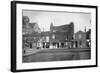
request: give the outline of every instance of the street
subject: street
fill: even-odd
[[[88,48],[84,48],[80,49],[47,49],[41,50],[36,53],[34,53],[30,55],[23,56],[23,61],[24,63],[31,62],[41,62],[54,61],[58,61],[71,60],[83,60],[90,59],[91,55],[90,57],[90,49]]]

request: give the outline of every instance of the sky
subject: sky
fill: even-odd
[[[61,12],[47,11],[43,11],[29,10],[23,10],[23,14],[21,15],[26,16],[28,16],[30,20],[30,23],[34,22],[32,23],[36,22],[41,30],[42,31],[49,31],[50,30],[50,26],[52,22],[53,24],[53,26],[67,25],[71,22],[75,23],[74,24],[74,33],[78,32],[79,30],[84,31],[85,31],[85,26],[87,31],[89,28],[90,30],[91,24],[90,25],[91,18],[91,14],[89,13],[82,13],[76,12],[78,13],[74,12]]]

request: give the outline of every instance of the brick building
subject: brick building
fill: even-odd
[[[90,48],[91,46],[91,32],[90,28],[87,32],[86,29],[86,27],[84,32],[80,30],[81,31],[76,32],[74,35],[74,41],[73,39],[74,43],[74,47],[77,48]]]
[[[75,44],[74,47],[77,48],[85,48],[86,46],[86,32],[80,31],[79,31],[75,33],[74,38],[75,43],[73,44]]]
[[[51,23],[49,35],[49,42],[50,46],[48,47],[53,48],[62,48],[60,47],[65,48],[70,47],[71,49],[71,40],[73,39],[74,29],[74,23],[67,24],[59,26],[53,26],[53,23]]]
[[[22,29],[23,33],[23,47],[26,48],[38,48],[36,47],[45,48],[70,48],[72,47],[72,43],[74,32],[74,23],[71,22],[71,23],[63,25],[58,26],[54,26],[52,22],[50,26],[50,31],[44,31],[46,32],[42,31],[42,33],[37,23],[31,23],[29,22],[29,18],[27,17],[23,17],[24,21],[23,19],[23,31]]]
[[[33,48],[34,46],[34,48],[38,46],[38,42],[40,38],[41,37],[37,35],[40,33],[41,33],[41,31],[37,23],[36,22],[32,23],[29,22],[29,18],[27,16],[23,16],[23,23],[22,34],[23,42],[23,46],[24,50],[26,48]]]

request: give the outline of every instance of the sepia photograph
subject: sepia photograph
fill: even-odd
[[[62,61],[79,60],[84,60],[91,59],[91,13],[79,12],[70,12],[52,11],[48,11],[30,10],[23,10],[22,13],[22,45],[23,54],[22,52],[23,60],[22,58],[23,63],[36,62],[40,62],[57,61]]]

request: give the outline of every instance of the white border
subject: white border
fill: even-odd
[[[96,62],[95,58],[96,60],[96,36],[95,38],[96,31],[96,27],[95,29],[96,23],[96,16],[94,15],[96,15],[95,11],[96,13],[95,9],[90,8],[70,7],[65,6],[67,7],[52,6],[38,5],[19,4],[17,4],[17,8],[16,12],[17,10],[17,16],[16,14],[17,18],[17,25],[16,23],[17,27],[17,33],[16,31],[17,39],[17,46],[16,44],[17,48],[16,46],[17,57],[16,55],[17,59],[17,64],[16,62],[17,66],[17,70],[26,69],[32,69],[45,68],[60,67],[65,67],[78,66],[93,65],[97,64],[96,63],[95,60]],[[35,62],[29,63],[22,63],[22,9],[35,10],[41,10],[56,11],[60,11],[58,10],[63,11],[78,12],[84,12],[91,13],[91,43],[92,41],[91,45],[92,49],[91,47],[91,60],[87,60],[75,61],[65,61],[49,62],[43,62],[35,63],[37,62],[33,63]]]

